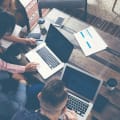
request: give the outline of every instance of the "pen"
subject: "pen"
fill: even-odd
[[[36,39],[36,41],[42,41],[44,40]]]

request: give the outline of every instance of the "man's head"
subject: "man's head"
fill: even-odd
[[[5,10],[0,9],[0,39],[7,33],[11,34],[15,26],[15,20],[14,16],[9,13],[4,11]]]
[[[50,81],[47,83],[46,84],[42,91],[41,90],[41,94],[38,95],[38,98],[40,102],[40,105],[41,109],[49,114],[63,113],[62,112],[62,110],[64,110],[67,100],[67,92],[65,90],[63,82],[60,80],[55,79],[55,80]]]

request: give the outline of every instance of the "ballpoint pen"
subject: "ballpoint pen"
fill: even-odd
[[[38,39],[35,40],[38,41],[42,41],[44,40]]]

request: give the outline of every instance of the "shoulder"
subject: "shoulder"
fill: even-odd
[[[40,114],[36,112],[32,112],[25,109],[20,111],[19,111],[13,116],[12,120],[50,120],[44,116],[43,116]]]

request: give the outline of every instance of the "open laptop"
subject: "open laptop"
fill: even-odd
[[[38,67],[37,68],[38,71],[43,78],[46,79],[55,73],[59,70],[64,67],[64,62],[65,64],[68,60],[70,56],[73,49],[73,46],[61,33],[51,24],[49,28],[45,42],[42,43],[34,49],[33,49],[26,54],[26,56],[30,62],[35,62],[39,63]]]
[[[86,120],[92,108],[97,95],[101,86],[103,81],[98,79],[94,77],[88,73],[72,65],[68,64],[66,64],[62,74],[61,79],[63,81],[68,92],[68,97],[67,108],[73,110],[77,113],[78,119],[79,120]]]

